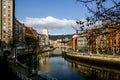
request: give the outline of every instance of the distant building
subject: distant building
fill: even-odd
[[[43,28],[42,30],[42,34],[46,35],[47,37],[48,35],[48,29],[47,28]]]
[[[77,44],[78,35],[76,33],[74,36],[73,34],[72,41],[73,45],[72,43],[72,49],[75,50],[77,50],[78,47],[77,46],[78,42]]]
[[[39,37],[40,42],[39,40],[41,47],[46,46],[48,45],[47,38],[48,37],[44,34],[39,34],[40,38]]]
[[[45,35],[46,37],[45,42],[46,40],[45,44],[48,45],[49,45],[49,41],[48,30],[47,28],[43,28],[42,31],[42,35]]]
[[[78,51],[81,52],[88,52],[88,42],[86,38],[86,34],[84,33],[82,33],[78,35],[77,43]]]

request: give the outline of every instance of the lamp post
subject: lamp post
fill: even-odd
[[[13,0],[13,19],[12,23],[13,21],[13,26],[12,31],[13,29],[12,34],[13,34],[12,37],[13,35],[12,39],[13,37],[12,42],[12,50],[14,57],[13,56],[14,60],[14,66],[16,66],[17,58],[16,48],[16,44],[15,31],[16,33],[15,28],[15,0]]]

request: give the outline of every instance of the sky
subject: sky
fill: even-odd
[[[79,28],[79,24],[78,26],[75,21],[78,20],[86,20],[84,19],[90,15],[90,14],[87,9],[84,5],[80,3],[75,0],[16,0],[15,5],[16,3],[15,8],[15,15],[18,20],[22,23],[23,23],[27,26],[29,27],[33,27],[33,29],[34,29],[39,33],[41,33],[42,28],[48,28],[49,32],[49,34],[56,35],[75,34],[73,33],[77,32],[71,27],[73,26],[77,28]]]

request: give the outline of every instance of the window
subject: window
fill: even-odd
[[[5,10],[7,9],[3,9],[3,12],[7,11]]]
[[[3,8],[6,8],[6,5],[4,5]]]
[[[8,21],[10,21],[10,18],[8,18]]]
[[[6,26],[4,26],[3,28],[5,31],[6,27]]]
[[[7,7],[10,8],[10,6]]]
[[[8,10],[8,13],[12,12],[10,11],[12,10]]]
[[[4,22],[3,24],[5,27],[6,23],[6,22]]]
[[[6,15],[7,14],[3,14],[4,18]]]
[[[8,22],[8,25],[10,25],[10,22]]]
[[[6,33],[5,29],[3,32]]]
[[[8,18],[9,17],[12,15],[8,14]]]
[[[3,21],[4,22],[6,22],[6,18],[4,16]]]

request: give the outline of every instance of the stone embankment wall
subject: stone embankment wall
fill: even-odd
[[[76,54],[70,53],[66,53],[65,52],[64,57],[67,58],[75,60],[84,62],[97,65],[104,66],[114,67],[118,67],[119,69],[120,65],[120,56],[106,55],[86,55]]]

